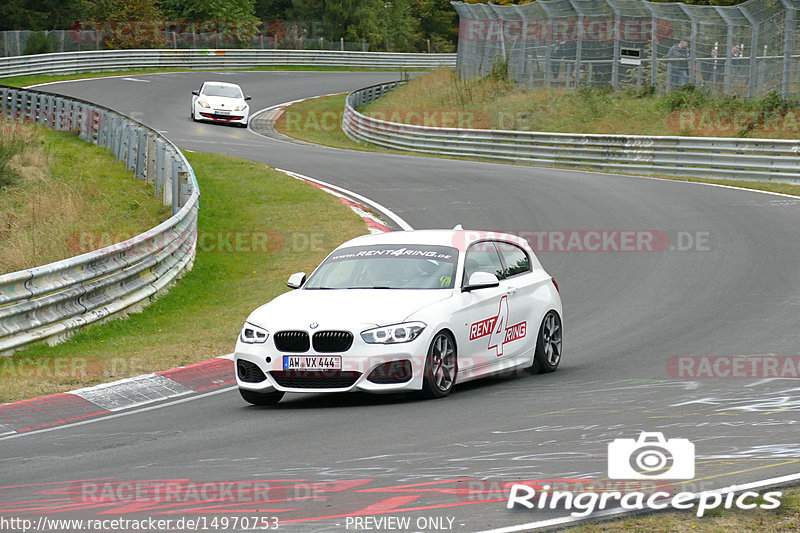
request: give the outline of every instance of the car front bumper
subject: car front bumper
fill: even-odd
[[[297,392],[347,392],[360,391],[374,393],[388,393],[408,391],[417,391],[422,388],[424,367],[427,354],[427,339],[418,338],[409,343],[382,345],[355,344],[347,353],[339,354],[307,352],[300,354],[283,354],[274,349],[269,340],[263,344],[249,344],[238,341],[234,356],[237,384],[240,389],[266,393],[272,391]],[[342,367],[340,371],[299,371],[283,370],[283,355],[317,356],[322,357],[341,356]],[[248,368],[248,363],[256,365],[263,375],[263,381],[256,382],[243,380],[243,373],[239,367]],[[253,380],[252,375],[244,375]],[[385,383],[387,379],[394,382]]]

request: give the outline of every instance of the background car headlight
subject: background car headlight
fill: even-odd
[[[364,341],[371,344],[389,344],[410,342],[416,338],[425,329],[426,324],[419,322],[408,322],[366,330],[361,332],[361,336]]]
[[[269,332],[265,329],[247,322],[246,322],[243,327],[240,334],[240,338],[242,342],[252,344],[263,343],[269,338]]]

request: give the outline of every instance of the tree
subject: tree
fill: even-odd
[[[160,4],[165,16],[172,19],[196,22],[200,25],[200,31],[207,31],[212,28],[218,31],[224,40],[232,40],[239,43],[248,42],[255,38],[258,31],[258,20],[255,15],[255,0],[162,0]]]
[[[363,39],[372,42],[380,41],[381,35],[378,13],[384,8],[384,2],[380,0],[293,0],[293,7],[291,13],[295,20],[314,21],[320,21],[327,38],[333,40],[344,38],[344,40],[357,42]]]
[[[41,30],[64,29],[68,27],[76,20],[84,16],[80,0],[3,0],[0,4],[0,31],[9,30]]]
[[[257,18],[261,20],[287,20],[292,7],[292,0],[255,0],[255,9],[254,13]]]
[[[400,51],[406,52],[415,50],[421,39],[420,21],[413,17],[409,0],[392,0],[386,2],[382,10],[378,12],[379,30],[387,44],[387,50]]]
[[[94,21],[95,26],[104,33],[106,45],[110,48],[125,49],[163,47],[164,41],[160,28],[161,13],[154,0],[97,0],[83,3],[87,13]]]
[[[433,51],[452,51],[457,41],[458,33],[458,22],[457,15],[449,0],[412,0],[411,4],[412,16],[420,22],[420,27],[423,39],[430,39]]]

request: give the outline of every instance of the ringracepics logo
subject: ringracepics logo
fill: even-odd
[[[599,510],[615,507],[620,507],[627,510],[661,510],[669,507],[680,510],[691,509],[696,506],[696,516],[701,517],[708,511],[716,508],[749,510],[758,507],[764,510],[777,509],[781,504],[782,491],[773,491],[760,494],[749,490],[738,493],[734,487],[698,492],[674,492],[669,484],[660,485],[659,489],[646,491],[640,490],[624,492],[618,490],[599,492],[581,492],[553,490],[551,485],[533,485],[518,483],[511,486],[506,507],[510,510],[519,507],[527,509],[568,509],[574,517],[585,517]],[[674,438],[667,440],[661,432],[642,432],[637,439],[627,438],[617,439],[608,444],[608,478],[613,479],[644,480],[689,480],[695,477],[695,446],[687,439]]]
[[[608,476],[612,479],[667,479],[686,480],[694,478],[694,466],[695,456],[694,445],[686,439],[672,439],[665,441],[663,434],[642,432],[638,439],[617,439],[608,445]]]

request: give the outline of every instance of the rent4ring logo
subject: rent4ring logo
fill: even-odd
[[[471,324],[469,340],[474,341],[488,335],[489,339],[487,349],[495,348],[498,357],[502,356],[504,352],[503,348],[504,344],[526,337],[527,325],[526,321],[521,322],[513,325],[509,325],[509,313],[508,300],[507,296],[501,296],[498,314],[496,315]]]
[[[509,510],[518,506],[528,509],[572,509],[571,516],[584,517],[609,507],[620,507],[627,510],[661,510],[670,507],[680,510],[691,509],[697,505],[696,515],[701,517],[709,510],[721,507],[728,509],[735,507],[746,510],[758,507],[765,510],[777,509],[780,505],[781,491],[766,492],[761,495],[749,490],[738,493],[735,487],[699,492],[674,492],[674,485],[665,484],[660,486],[665,490],[621,492],[617,491],[579,492],[552,490],[550,485],[513,484],[511,488],[507,504]],[[666,439],[661,432],[641,432],[637,439],[617,439],[608,444],[608,477],[613,480],[689,480],[695,477],[695,445],[686,439]]]

